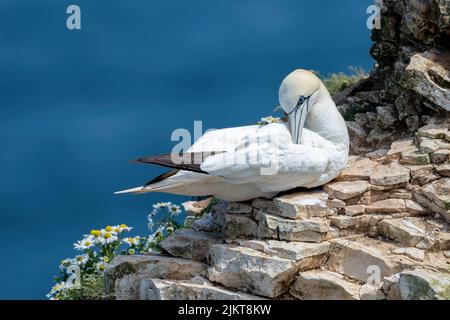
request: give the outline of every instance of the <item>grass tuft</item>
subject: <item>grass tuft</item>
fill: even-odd
[[[336,73],[331,74],[326,77],[323,77],[317,72],[312,71],[321,79],[331,95],[338,93],[345,89],[349,86],[358,82],[359,81],[368,77],[368,75],[363,68],[359,67],[349,67],[350,71],[350,74],[346,74],[342,72]]]

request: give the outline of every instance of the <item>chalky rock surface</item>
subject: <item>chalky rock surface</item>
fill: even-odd
[[[312,271],[301,272],[298,276],[295,282],[290,288],[290,292],[293,296],[303,300],[357,300],[359,297],[359,293],[360,285],[356,282],[351,282],[345,279],[341,274],[325,270],[310,270]]]
[[[213,245],[210,251],[210,262],[212,266],[208,269],[208,277],[210,281],[220,283],[225,286],[237,289],[246,289],[256,294],[272,298],[276,297],[287,291],[291,280],[299,268],[299,264],[294,260],[286,259],[271,255],[252,249],[245,247],[239,247],[228,245]]]
[[[211,200],[189,201],[183,204],[190,220],[195,220],[192,229],[179,230],[160,243],[161,253],[147,256],[122,256],[115,259],[106,270],[107,296],[117,299],[190,299],[315,299],[370,300],[450,299],[450,50],[449,46],[450,10],[449,0],[420,1],[416,0],[383,0],[376,3],[381,6],[381,28],[374,28],[372,35],[373,45],[371,53],[377,64],[368,77],[332,97],[347,122],[351,154],[348,165],[336,179],[319,188],[290,190],[270,199],[255,199],[242,203],[228,203],[221,201],[209,212],[205,212]]]
[[[187,280],[199,275],[206,275],[206,265],[199,262],[180,258],[158,255],[134,255],[130,256],[120,256],[115,259],[107,266],[106,273],[106,294],[119,300],[131,300],[138,299],[139,295],[139,285],[142,280],[147,278],[158,277],[162,279],[166,278],[180,280]]]
[[[361,154],[366,154],[374,148],[386,147],[390,143],[404,137],[404,132],[415,132],[423,125],[436,126],[435,120],[448,120],[450,111],[450,48],[448,44],[450,13],[448,0],[421,1],[417,0],[384,0],[375,2],[381,8],[380,21],[381,28],[374,28],[372,34],[373,45],[370,53],[376,61],[376,68],[370,72],[369,77],[335,95],[334,100],[346,120],[351,139],[350,143],[352,151]],[[427,148],[408,148],[404,145],[401,151],[404,164],[425,164],[434,161],[435,157],[443,159],[449,154],[438,149],[429,155]],[[441,139],[445,139],[445,133],[439,132]],[[424,136],[434,139],[438,137],[431,135]]]
[[[205,279],[199,279],[186,281],[153,279],[146,279],[140,283],[139,299],[143,300],[262,300],[260,297],[239,292],[228,290],[212,284]]]

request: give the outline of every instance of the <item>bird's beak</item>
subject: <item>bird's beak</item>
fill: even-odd
[[[306,100],[302,105],[298,105],[288,116],[288,118],[289,126],[292,138],[294,144],[299,144],[304,126],[308,110],[307,109],[307,105],[308,101]]]

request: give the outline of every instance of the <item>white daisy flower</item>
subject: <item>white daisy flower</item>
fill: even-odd
[[[75,258],[76,261],[78,265],[81,265],[79,266],[86,264],[89,258],[89,255],[88,254],[84,254],[82,255],[77,255]]]
[[[134,228],[130,227],[126,226],[128,225],[123,224],[122,223],[119,227],[121,231],[120,232],[126,231],[128,232],[132,230]]]
[[[174,227],[172,226],[168,226],[168,228],[167,226],[165,230],[169,233],[169,234],[173,232],[174,231]]]
[[[135,246],[139,244],[140,242],[140,237],[138,236],[134,237],[127,237],[123,239],[124,242],[130,246]]]
[[[160,202],[153,205],[154,210],[155,209],[157,209],[170,206],[173,203],[169,202]]]
[[[166,228],[164,227],[166,226],[160,225],[157,230],[153,233],[153,236],[156,237],[159,235],[163,235]]]
[[[53,286],[49,294],[47,294],[47,297],[52,300],[56,300],[57,299],[56,295],[70,288],[72,286],[63,281],[61,281]]]
[[[60,270],[64,270],[70,266],[77,263],[75,261],[74,259],[67,258],[63,260],[62,260],[59,267]]]
[[[83,239],[78,241],[79,242],[74,243],[74,248],[77,250],[82,251],[91,248],[93,245],[94,247],[95,240],[93,236],[88,236]]]
[[[111,229],[112,231],[111,232],[115,234],[118,234],[122,232],[124,230],[119,226],[121,225],[116,225],[118,226],[112,226]]]
[[[95,240],[97,244],[101,244],[101,245],[114,243],[115,242],[119,239],[118,238],[115,234],[109,232],[105,232],[102,236],[96,238]]]
[[[172,217],[173,216],[178,216],[181,212],[180,206],[173,204],[169,206],[169,211]]]
[[[95,264],[96,271],[97,270],[99,272],[104,272],[106,268],[107,264],[105,263],[107,262],[101,261]]]
[[[119,233],[120,231],[120,227],[119,225],[119,229],[117,229],[112,226],[106,226],[105,228],[101,230],[102,235],[106,234],[104,233],[109,233],[115,235]]]

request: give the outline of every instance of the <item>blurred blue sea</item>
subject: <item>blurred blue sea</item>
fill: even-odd
[[[122,223],[135,227],[135,234],[146,235],[146,218],[154,202],[165,201],[182,202],[187,198],[158,194],[135,196],[114,196],[114,191],[146,182],[165,170],[157,167],[132,165],[127,161],[134,157],[167,152],[174,146],[169,137],[175,128],[193,129],[193,120],[203,120],[203,129],[254,124],[261,117],[271,114],[278,101],[278,86],[286,74],[298,67],[317,70],[324,74],[348,70],[347,66],[360,66],[369,71],[373,63],[369,55],[370,31],[366,27],[366,8],[373,1],[223,0],[77,0],[69,1],[39,0],[1,0],[0,5],[0,173],[0,240],[2,244],[0,267],[0,299],[43,299],[50,288],[60,260],[74,255],[72,244],[92,228]],[[66,27],[66,7],[71,4],[80,5],[82,14],[82,31],[69,31]]]

